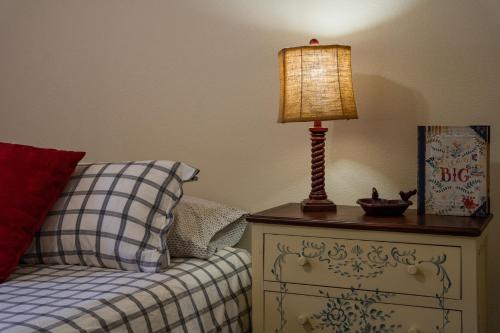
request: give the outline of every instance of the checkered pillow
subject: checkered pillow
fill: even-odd
[[[168,265],[170,259],[166,241],[166,234],[173,222],[173,209],[182,196],[182,183],[195,179],[198,170],[180,162],[162,161],[138,161],[134,162],[82,164],[78,166],[62,194],[50,212],[40,231],[23,257],[25,263],[74,264],[150,272],[157,272]]]

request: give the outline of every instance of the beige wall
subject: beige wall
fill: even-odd
[[[360,120],[329,123],[327,180],[329,193],[337,203],[352,204],[376,185],[383,196],[395,196],[398,190],[416,187],[416,124],[492,124],[492,187],[493,211],[500,214],[499,185],[500,107],[500,3],[496,0],[404,0],[355,1],[245,0],[198,1],[62,0],[0,0],[0,140],[28,144],[88,151],[87,160],[181,159],[201,168],[200,182],[188,186],[188,193],[237,205],[252,211],[285,202],[301,200],[308,193],[309,153],[307,124],[277,124],[278,81],[277,76],[277,51],[284,47],[306,44],[311,37],[318,37],[322,43],[342,43],[352,45],[355,90]],[[490,315],[500,312],[500,245],[493,244],[500,234],[500,221],[494,221],[490,262]],[[500,324],[491,320],[492,332],[500,331]]]

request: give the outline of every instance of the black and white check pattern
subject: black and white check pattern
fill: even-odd
[[[250,332],[251,302],[251,287],[250,256],[246,251],[232,248],[217,251],[209,260],[179,258],[173,259],[171,268],[161,273],[131,272],[102,268],[66,265],[26,265],[18,267],[7,282],[0,284],[0,331],[13,333],[30,332],[107,332],[111,331],[130,332]]]
[[[23,262],[33,264],[37,263],[94,266],[149,272],[157,272],[169,265],[169,255],[166,239],[166,235],[173,222],[173,209],[182,195],[182,183],[195,179],[198,170],[180,162],[162,161],[136,161],[134,162],[82,164],[78,166],[62,194],[49,214],[40,231],[35,237],[30,247],[23,257]]]

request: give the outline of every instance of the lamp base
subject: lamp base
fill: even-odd
[[[318,212],[322,211],[327,212],[336,212],[336,206],[333,202],[329,200],[325,190],[325,163],[324,159],[325,155],[325,133],[329,130],[322,126],[321,121],[314,121],[314,127],[309,128],[311,135],[311,191],[308,199],[303,200],[301,204],[302,211],[307,212]]]
[[[325,199],[326,200],[304,199],[301,203],[301,207],[302,211],[307,212],[315,212],[322,211],[335,212],[337,211],[337,207],[332,201]]]

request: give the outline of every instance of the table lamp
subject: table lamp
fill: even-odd
[[[302,201],[301,206],[303,211],[336,211],[336,205],[328,199],[325,189],[325,168],[324,164],[325,148],[325,134],[328,129],[322,126],[322,120],[357,119],[357,112],[352,85],[351,52],[350,46],[336,45],[320,45],[316,39],[312,39],[309,46],[302,46],[282,49],[279,53],[280,81],[280,96],[279,123],[314,121],[314,127],[310,127],[311,141],[311,191],[308,198]]]

